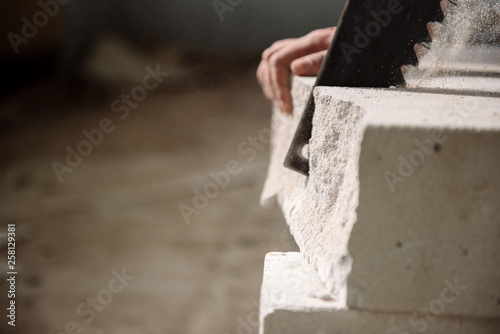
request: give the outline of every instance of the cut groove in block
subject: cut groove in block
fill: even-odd
[[[414,92],[396,89],[373,89],[330,87],[317,87],[314,92],[316,107],[310,144],[310,178],[285,169],[282,164],[305,101],[303,94],[312,88],[313,81],[300,78],[293,78],[294,116],[287,116],[274,111],[272,153],[271,163],[262,198],[263,203],[278,201],[304,258],[314,267],[334,299],[346,301],[347,307],[365,310],[392,312],[413,312],[423,308],[439,296],[446,283],[457,279],[460,285],[466,285],[467,289],[455,302],[446,305],[442,315],[500,318],[500,269],[498,265],[500,249],[500,114],[498,98]]]

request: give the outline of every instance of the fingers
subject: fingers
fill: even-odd
[[[322,64],[328,50],[323,50],[294,60],[291,64],[291,68],[294,74],[301,76],[315,76],[318,74]]]
[[[273,94],[272,90],[267,73],[268,73],[268,69],[267,62],[262,61],[259,65],[259,66],[257,70],[257,78],[262,89],[264,94],[268,100],[273,100]]]
[[[288,114],[292,112],[292,102],[290,92],[290,82],[289,84],[290,73],[289,66],[284,63],[272,63],[272,64],[268,71],[269,75],[269,79],[270,85],[272,90],[273,98],[277,104],[281,111]]]
[[[269,86],[264,89],[268,91],[267,95],[271,95],[271,100],[275,101],[280,109],[285,113],[292,113],[292,101],[290,93],[290,64],[296,59],[315,52],[324,47],[328,47],[328,42],[324,43],[315,36],[306,36],[298,39],[290,40],[286,43],[276,45],[273,53],[266,53],[267,61],[266,66],[268,78],[265,80]]]
[[[267,99],[274,101],[284,113],[291,113],[291,99],[288,85],[289,71],[288,66],[285,65],[281,55],[275,56],[279,51],[295,41],[291,39],[277,41],[270,47],[263,52],[262,59],[257,71],[257,78]]]
[[[270,65],[283,64],[290,66],[291,62],[298,58],[327,49],[333,36],[333,32],[329,29],[327,32],[321,31],[322,32],[314,31],[307,35],[297,39],[293,39],[284,44],[279,44],[280,47],[275,49],[273,53],[269,55],[267,59]]]
[[[295,73],[301,75],[316,75],[318,72],[334,33],[335,28],[324,29],[316,30],[298,39],[288,39],[275,42],[267,49],[262,53],[262,60],[257,71],[257,78],[267,99],[276,103],[281,110],[286,113],[292,113],[292,101],[290,93],[290,84],[289,82],[292,62],[294,62],[293,68]]]
[[[288,44],[294,40],[292,39],[284,39],[286,40],[281,40],[274,43],[267,49],[263,52],[262,56],[262,60],[258,67],[257,74],[257,78],[267,99],[272,101],[276,99],[273,89],[273,85],[271,81],[270,73],[269,58],[275,53],[284,47]]]
[[[283,39],[285,40],[280,40],[275,42],[268,48],[263,52],[262,57],[263,60],[268,60],[270,56],[294,40],[292,39]]]
[[[306,38],[301,38],[285,45],[278,49],[269,57],[268,64],[269,68],[268,70],[269,76],[268,81],[271,87],[273,99],[277,102],[279,108],[285,113],[291,113],[293,108],[290,90],[290,70],[292,62],[303,57],[309,57],[311,67],[308,72],[300,75],[317,75],[326,51],[321,54],[315,54],[319,49],[329,45],[328,41],[321,40],[315,41],[311,41],[311,36],[306,36]],[[303,60],[302,63],[307,64],[308,60]]]

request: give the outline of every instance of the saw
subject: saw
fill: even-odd
[[[309,175],[309,162],[305,148],[311,138],[313,117],[315,108],[313,93],[315,86],[371,87],[379,87],[402,86],[405,82],[400,66],[407,65],[415,65],[418,60],[414,50],[414,45],[420,43],[425,46],[431,41],[427,26],[429,22],[441,22],[444,17],[440,4],[440,0],[348,0],[307,103],[284,163],[285,166],[306,175]],[[456,5],[456,1],[446,0],[447,4]]]

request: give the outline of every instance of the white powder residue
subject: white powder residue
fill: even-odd
[[[433,23],[431,31],[432,43],[429,51],[425,55],[420,56],[418,67],[406,69],[405,76],[407,87],[416,88],[450,88],[448,87],[435,87],[436,83],[441,82],[444,77],[448,78],[455,76],[477,76],[491,75],[500,76],[500,0],[460,0],[453,4],[454,1],[443,1],[446,3],[445,18],[441,24]]]

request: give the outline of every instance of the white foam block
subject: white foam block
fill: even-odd
[[[463,318],[459,317],[437,317],[397,312],[375,312],[345,309],[345,303],[329,299],[327,289],[318,276],[316,270],[304,260],[299,253],[267,253],[265,263],[263,283],[261,293],[260,322],[260,334],[294,334],[317,333],[358,334],[410,334],[424,332],[430,334],[447,334],[451,333],[462,334],[496,334],[500,325],[500,320]]]
[[[411,92],[393,89],[369,89],[330,87],[318,87],[315,91],[316,109],[310,146],[310,178],[283,168],[282,163],[304,104],[303,93],[312,87],[312,81],[294,77],[293,93],[296,106],[293,117],[280,115],[276,110],[273,122],[273,140],[271,164],[262,199],[268,203],[275,199],[281,204],[285,217],[305,259],[317,269],[320,277],[335,298],[347,301],[348,307],[366,310],[397,312],[411,312],[423,309],[439,296],[447,281],[467,286],[462,295],[443,309],[441,314],[483,317],[500,317],[500,204],[500,126],[499,102],[498,98]]]

